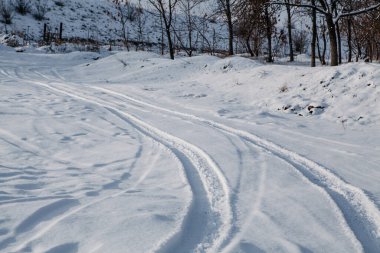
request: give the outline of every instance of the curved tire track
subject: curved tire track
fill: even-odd
[[[90,87],[93,89],[109,94],[123,98],[135,104],[139,107],[144,106],[174,115],[178,117],[197,121],[224,132],[239,136],[244,140],[254,145],[262,148],[290,164],[313,185],[320,187],[322,191],[328,195],[332,202],[338,209],[338,214],[344,216],[343,223],[347,223],[349,231],[345,231],[349,234],[353,233],[360,242],[360,244],[356,243],[358,252],[363,247],[366,252],[380,252],[380,214],[376,205],[361,189],[349,184],[326,168],[319,164],[295,152],[286,149],[270,141],[248,132],[233,128],[220,123],[189,114],[171,110],[147,103],[142,101],[120,93],[99,87]]]
[[[167,241],[158,246],[157,250],[164,252],[217,252],[230,233],[232,214],[230,203],[230,195],[228,183],[223,174],[219,168],[208,154],[200,148],[177,137],[173,136],[150,125],[130,114],[119,109],[111,102],[100,100],[96,97],[92,97],[88,95],[80,94],[84,91],[74,90],[66,86],[62,88],[63,84],[60,84],[60,88],[51,85],[38,82],[30,82],[49,89],[56,92],[102,107],[134,127],[143,134],[162,144],[173,152],[183,165],[189,182],[194,195],[189,211],[184,220],[181,229]],[[203,238],[199,238],[191,235],[198,232],[201,225]],[[198,215],[201,209],[201,216]]]
[[[347,234],[360,241],[360,245],[356,240],[356,247],[357,251],[373,252],[380,252],[380,213],[375,203],[365,194],[363,190],[348,183],[323,166],[295,152],[286,149],[270,141],[248,132],[233,128],[220,123],[189,114],[171,110],[147,103],[117,92],[98,87],[90,87],[96,90],[123,98],[130,102],[174,115],[178,117],[200,122],[230,134],[238,136],[244,140],[269,152],[288,163],[293,167],[312,184],[318,187],[332,201],[332,205],[337,207],[336,211],[339,216],[342,215],[342,225],[347,222],[348,227]]]

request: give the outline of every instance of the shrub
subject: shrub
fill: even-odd
[[[14,10],[12,5],[11,5],[9,1],[5,0],[1,0],[0,3],[0,15],[2,20],[1,21],[6,24],[12,24]]]
[[[288,91],[289,89],[287,85],[286,84],[282,86],[281,86],[279,90],[281,92],[279,93],[284,93]]]
[[[55,4],[60,7],[64,7],[64,3],[60,1],[55,1]]]
[[[35,19],[40,21],[45,19],[45,16],[48,11],[47,1],[45,0],[35,0],[34,9],[33,15]]]
[[[31,5],[30,0],[14,0],[14,3],[15,9],[19,14],[24,15],[25,15],[30,12],[30,9]]]
[[[295,31],[293,35],[293,42],[295,49],[295,51],[301,53],[305,53],[306,49],[306,45],[308,44],[308,36],[306,31]]]
[[[20,42],[18,41],[17,37],[13,36],[11,37],[6,41],[6,45],[10,47],[15,47],[13,48],[21,46]]]

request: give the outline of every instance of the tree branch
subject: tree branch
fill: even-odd
[[[319,12],[325,15],[326,15],[329,13],[324,10],[316,6],[309,4],[297,4],[281,2],[270,2],[267,4],[274,5],[281,5],[297,7],[306,8],[314,9]]]
[[[339,21],[340,18],[351,16],[354,16],[369,12],[374,10],[380,7],[380,3],[376,4],[367,8],[365,8],[358,10],[346,13],[342,13],[337,16],[334,21],[335,23]]]

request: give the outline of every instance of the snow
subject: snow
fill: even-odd
[[[0,44],[8,42],[10,36],[5,34],[13,34],[13,41],[17,41],[19,45],[29,45],[36,46],[37,42],[41,43],[43,38],[44,26],[46,23],[48,31],[57,37],[61,22],[63,25],[63,39],[74,40],[72,43],[66,42],[57,46],[53,45],[46,46],[47,49],[51,49],[57,52],[69,52],[81,50],[85,48],[78,39],[93,40],[104,45],[109,44],[112,40],[113,48],[123,44],[122,28],[121,23],[116,21],[119,14],[111,0],[68,0],[62,1],[44,0],[48,10],[44,20],[38,21],[33,16],[33,3],[31,12],[24,15],[15,12],[11,25],[4,25],[0,26]],[[141,5],[144,11],[142,17],[142,26],[140,32],[137,17],[134,21],[128,20],[126,24],[126,32],[130,45],[131,50],[135,49],[133,42],[142,40],[145,44],[145,49],[159,52],[161,43],[161,31],[160,20],[156,11],[148,1],[142,0]],[[227,48],[227,30],[223,22],[218,22],[202,21],[205,26],[203,33],[205,37],[211,41],[213,36],[213,28],[218,32],[218,40],[214,42],[219,50],[223,50]],[[206,12],[212,12],[208,3],[202,3],[193,10],[200,16]],[[194,45],[199,49],[205,47],[194,30]],[[175,14],[175,18],[179,24],[179,20],[184,19],[183,14],[178,10]],[[138,6],[138,1],[130,1],[134,6]],[[166,43],[166,38],[164,35],[164,43]]]
[[[379,169],[380,117],[379,90],[380,70],[378,64],[356,63],[343,65],[335,68],[325,67],[310,68],[302,65],[264,64],[242,57],[219,58],[203,55],[190,58],[180,57],[173,61],[152,53],[144,52],[45,54],[29,50],[20,54],[1,46],[0,69],[0,204],[0,252],[43,252],[47,253],[96,252],[380,252],[380,174]]]

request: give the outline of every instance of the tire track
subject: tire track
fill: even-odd
[[[66,86],[62,89],[64,85],[60,84],[60,88],[47,84],[37,82],[29,81],[34,84],[51,90],[98,106],[103,108],[131,125],[144,135],[160,143],[170,149],[182,163],[189,182],[194,195],[189,212],[184,219],[181,230],[171,237],[171,239],[158,246],[157,250],[165,252],[217,252],[230,233],[232,214],[230,203],[230,196],[229,187],[223,174],[219,168],[208,154],[200,148],[181,139],[160,130],[150,125],[130,114],[117,108],[113,103],[101,100],[98,98],[83,94],[83,91],[75,90]],[[198,232],[201,227],[203,238],[195,238],[191,235]],[[198,212],[204,213],[207,217],[198,219]],[[204,193],[200,191],[203,188]]]
[[[119,97],[123,98],[133,103],[171,114],[181,118],[200,122],[214,128],[237,136],[250,143],[267,151],[288,163],[308,181],[316,187],[331,200],[332,206],[335,206],[335,212],[340,216],[343,227],[347,227],[346,232],[356,246],[357,251],[374,252],[380,252],[380,213],[375,203],[365,194],[363,190],[348,183],[323,166],[295,152],[286,149],[272,142],[248,132],[233,128],[220,123],[189,114],[171,110],[138,100],[129,96],[113,91],[99,87],[91,87],[91,88]]]
[[[338,216],[342,216],[342,223],[347,229],[346,233],[351,237],[358,251],[363,249],[367,252],[380,252],[380,213],[375,203],[361,189],[349,184],[326,168],[319,164],[295,152],[286,149],[272,142],[251,133],[230,127],[214,121],[205,119],[197,116],[167,109],[148,103],[142,101],[120,93],[99,87],[95,87],[85,86],[126,100],[132,103],[137,104],[137,108],[143,106],[193,121],[197,121],[224,132],[239,136],[244,140],[254,145],[264,149],[293,166],[296,171],[298,172],[312,184],[320,188],[322,193],[326,194],[331,201],[333,206],[335,206]],[[57,83],[59,86],[64,84]]]

